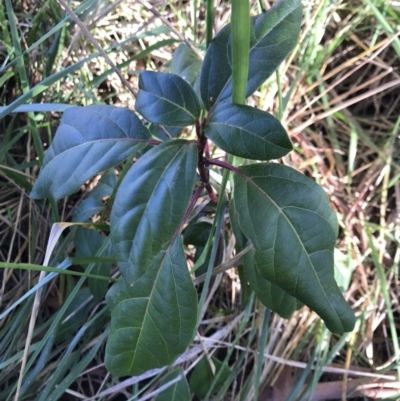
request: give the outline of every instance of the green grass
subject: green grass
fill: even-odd
[[[214,277],[210,268],[200,298],[205,307],[199,317],[199,332],[192,346],[177,362],[189,377],[199,359],[206,354],[215,356],[232,372],[214,395],[217,400],[266,400],[270,386],[289,400],[312,400],[323,391],[323,382],[337,382],[337,399],[342,399],[342,388],[351,389],[351,379],[362,378],[373,384],[373,376],[386,375],[387,382],[399,382],[398,301],[400,289],[397,267],[400,261],[400,187],[399,118],[400,110],[398,73],[400,14],[390,3],[379,0],[323,0],[319,2],[304,2],[304,22],[298,47],[280,70],[248,102],[280,116],[291,133],[296,150],[282,161],[315,178],[326,190],[339,217],[341,230],[337,246],[343,257],[337,263],[339,278],[358,317],[355,333],[340,337],[329,334],[315,314],[304,308],[287,321],[275,316],[255,300],[242,308],[240,280],[235,269]],[[168,27],[148,8],[136,3],[91,0],[67,3],[91,34],[90,39],[56,0],[23,2],[7,0],[0,3],[0,393],[0,400],[64,400],[88,399],[110,400],[117,395],[122,400],[150,399],[158,394],[161,381],[170,369],[156,369],[136,378],[115,378],[107,374],[103,361],[110,314],[103,298],[98,300],[89,292],[88,281],[97,277],[98,261],[107,261],[106,243],[88,260],[74,259],[75,226],[66,228],[52,245],[47,265],[59,269],[43,268],[52,224],[59,221],[71,222],[74,211],[81,205],[94,181],[90,183],[77,195],[61,201],[31,202],[29,194],[62,112],[67,106],[107,103],[134,108],[134,97],[100,53],[101,48],[134,90],[137,86],[137,75],[143,68],[164,69],[183,36],[203,52],[212,29],[205,25],[206,17],[214,14],[214,27],[219,28],[229,20],[229,3],[168,1],[151,5],[170,23]],[[107,233],[108,213],[106,209],[90,227]],[[226,241],[223,264],[234,256],[234,244]],[[229,232],[221,211],[215,225]],[[218,169],[211,174],[218,187],[224,178]],[[258,12],[259,3],[251,2],[252,13]],[[113,265],[110,278],[114,279],[119,273]],[[119,181],[126,169],[118,169]],[[27,339],[29,325],[32,336]]]

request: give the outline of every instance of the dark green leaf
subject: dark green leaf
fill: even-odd
[[[175,383],[162,392],[156,397],[155,401],[190,401],[191,397],[189,388],[187,380],[184,375],[180,380]],[[170,382],[179,376],[183,373],[183,368],[178,368],[167,375],[161,382],[160,387]]]
[[[125,176],[117,193],[111,215],[111,234],[119,267],[124,277],[131,284],[142,276],[155,257],[161,251],[167,249],[177,233],[189,204],[193,189],[196,175],[197,159],[197,147],[195,143],[181,139],[175,139],[161,144],[153,148],[138,160]]]
[[[251,19],[250,32],[250,44],[249,69],[246,96],[250,96],[277,68],[293,49],[297,43],[302,16],[300,0],[280,0],[268,11]],[[216,102],[230,99],[232,92],[231,30],[230,24],[220,30],[209,46],[202,66],[200,87],[203,103],[208,111]]]
[[[163,141],[169,140],[171,138],[168,138],[164,131],[163,131],[159,125],[155,124],[151,124],[150,129],[149,127],[150,133]],[[182,131],[182,127],[174,127],[164,126],[165,129],[172,138],[174,138],[178,136],[181,132]]]
[[[231,200],[229,207],[229,213],[231,228],[235,237],[236,240],[237,252],[239,252],[244,249],[248,241],[240,227],[238,220],[237,215],[235,208],[235,203]]]
[[[98,231],[93,230],[81,227],[78,227],[76,234],[74,238],[75,255],[78,258],[95,256],[105,239]],[[88,279],[89,288],[93,296],[98,300],[103,299],[107,291],[109,284],[106,280],[101,280],[93,278]],[[110,277],[110,274],[112,263],[96,263],[91,269],[90,273],[99,276]],[[112,245],[111,242],[106,251],[102,256],[107,257],[113,257],[113,252]]]
[[[102,237],[98,231],[85,228],[81,227],[78,227],[74,238],[75,256],[79,258],[81,257],[94,256],[101,245],[103,241],[104,237]]]
[[[181,43],[175,51],[172,58],[171,65],[171,72],[179,76],[186,81],[191,85],[193,85],[196,79],[199,74],[202,62],[194,52],[185,43]]]
[[[89,219],[94,215],[100,213],[104,208],[104,204],[99,200],[92,197],[83,200],[75,210],[73,214],[72,218],[74,222],[85,222]]]
[[[215,393],[221,387],[224,382],[229,376],[231,371],[228,366],[224,365],[216,358],[212,357],[211,360],[215,368],[215,374],[213,374],[213,370],[211,368],[209,360],[204,356],[198,363],[195,367],[190,377],[189,381],[189,385],[192,391],[201,399],[205,398],[211,386],[218,371],[222,369],[222,371],[219,377],[217,382],[214,386]]]
[[[269,160],[282,157],[292,150],[292,144],[285,130],[279,121],[272,115],[264,111],[249,106],[226,103],[222,103],[217,105],[205,130],[206,136],[214,142],[219,147],[225,151],[236,156],[250,159],[261,160]]]
[[[289,318],[294,311],[302,307],[302,303],[293,297],[276,285],[267,280],[261,276],[255,267],[253,255],[251,250],[244,255],[243,259],[246,275],[251,287],[260,301],[268,308],[275,312],[283,318]]]
[[[109,287],[109,283],[107,281],[93,278],[89,278],[88,281],[89,288],[94,297],[98,300],[102,300],[106,294]],[[112,263],[96,263],[91,270],[91,274],[106,277],[110,277],[111,270],[112,266]],[[113,248],[111,242],[110,242],[106,250],[102,256],[109,257],[113,257]]]
[[[199,116],[201,110],[199,101],[196,94],[189,84],[177,75],[174,74],[145,71],[140,74],[139,81],[139,90],[136,102],[136,110],[147,120],[152,123],[171,126],[179,126],[183,127],[193,124]]]
[[[194,221],[185,228],[183,235],[183,243],[186,245],[192,244],[190,245],[200,246],[204,247],[206,244],[210,235],[212,225],[210,223],[202,221],[198,222]]]
[[[80,186],[95,175],[121,162],[134,152],[141,149],[146,145],[143,141],[147,141],[151,138],[150,134],[135,114],[128,109],[109,106],[89,106],[87,107],[73,107],[66,109],[52,144],[45,156],[42,168],[30,196],[35,199],[49,197],[56,198],[62,198],[78,190]]]
[[[129,286],[125,280],[121,279],[112,287],[107,295],[107,300],[111,309],[111,326],[106,351],[105,362],[108,370],[115,376],[136,375],[142,374],[148,370],[171,364],[187,347],[193,339],[197,322],[197,294],[193,285],[188,269],[180,235],[178,235],[168,249],[160,251],[153,259],[151,264],[139,279]]]
[[[354,329],[355,320],[354,313],[346,302],[334,279],[333,262],[333,250],[338,231],[337,219],[322,188],[310,179],[290,168],[279,164],[254,164],[240,168],[241,173],[234,174],[234,202],[239,223],[244,233],[254,246],[254,259],[256,268],[262,277],[277,285],[318,313],[332,332],[341,333]]]

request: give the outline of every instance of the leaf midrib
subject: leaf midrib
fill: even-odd
[[[180,153],[180,152],[184,150],[186,146],[188,146],[191,142],[187,141],[187,143],[184,143],[180,149],[177,152],[164,169],[162,174],[161,174],[154,187],[153,190],[147,200],[145,209],[144,209],[137,226],[138,228],[135,232],[135,233],[132,239],[132,242],[134,242],[136,235],[146,213],[148,209],[150,201],[153,197],[155,192],[158,187],[160,182],[164,177],[165,173]],[[171,147],[172,146],[176,146],[177,145],[172,143]],[[164,151],[168,149],[170,148],[167,148],[167,149],[163,149]],[[169,245],[168,250],[170,246],[171,245]],[[131,252],[132,251],[130,251],[129,256]]]
[[[142,89],[142,91],[166,102],[172,105],[181,110],[194,119],[192,120],[196,120],[197,116],[195,115],[188,109],[184,107],[179,105],[180,104],[175,103],[168,99],[160,95],[156,94],[152,92],[146,91]],[[180,94],[182,95],[181,91]],[[183,97],[182,97],[183,99],[185,98]],[[147,106],[150,107],[150,106],[151,105]],[[185,105],[186,107],[186,102]]]
[[[158,186],[168,168],[182,151],[187,149],[185,147],[191,144],[188,140],[178,151],[168,164],[163,173],[160,177],[155,186],[153,191],[149,197],[150,200],[153,196],[155,190]],[[144,316],[148,316],[148,310],[151,300],[152,295],[159,277],[162,267],[159,267],[151,289],[148,299]],[[176,238],[180,225],[179,226],[173,235],[166,250],[164,251],[161,248],[160,252],[166,252],[165,253],[159,266],[163,266],[166,258],[169,253],[174,242]],[[130,371],[132,369],[136,356],[137,346],[133,353],[132,362],[130,367]],[[139,222],[138,228],[141,223],[149,205],[148,201],[146,207],[143,212]],[[139,344],[143,329],[144,324],[140,326],[137,344]],[[161,337],[165,344],[164,338],[160,332]],[[169,356],[168,348],[166,346],[165,348]],[[136,229],[135,235],[132,240],[133,243],[137,230]],[[155,255],[154,260],[157,255]]]
[[[160,274],[163,269],[166,262],[166,259],[170,252],[173,241],[171,241],[168,247],[165,251],[161,250],[160,252],[165,252],[163,257],[160,263],[160,267],[157,269],[157,273],[154,279],[149,296],[147,298],[146,296],[147,302],[143,320],[139,330],[139,333],[136,345],[136,347],[133,352],[132,363],[131,361],[130,371],[131,371],[135,361],[136,355],[138,349],[138,345],[142,336],[144,323],[147,318],[151,318],[148,312],[149,307],[151,302],[153,293],[157,285]],[[158,329],[156,324],[153,326],[156,327],[164,343],[166,352],[167,352],[169,358],[169,353],[167,345],[164,338],[162,334]]]
[[[304,246],[304,245],[290,220],[276,202],[261,188],[253,181],[254,177],[250,177],[241,170],[240,170],[243,175],[241,176],[246,179],[246,181],[252,185],[263,194],[264,194],[267,199],[276,207],[279,213],[283,215],[287,222],[290,226],[298,239],[299,243],[300,243],[303,250],[307,257],[307,259],[312,267],[312,271],[317,279],[321,289],[326,299],[342,325],[340,317],[333,306],[328,298],[324,289],[317,274],[313,264],[310,259],[307,251]],[[282,180],[285,178],[273,176],[278,179]],[[261,176],[257,176],[261,178],[266,178]],[[324,218],[325,222],[327,220]],[[297,287],[297,280],[296,285]]]
[[[209,126],[216,125],[225,126],[245,131],[247,133],[263,141],[267,144],[272,145],[279,148],[286,149],[288,149],[283,147],[282,147],[262,136],[258,134],[243,127],[235,125],[224,123],[212,121],[210,121]],[[268,134],[279,133],[279,131],[270,131],[272,132],[268,132]]]

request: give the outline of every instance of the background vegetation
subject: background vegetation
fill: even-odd
[[[400,357],[398,335],[400,328],[399,284],[400,236],[400,154],[399,141],[400,109],[400,3],[392,0],[305,0],[301,38],[296,49],[279,71],[247,103],[281,116],[296,149],[281,161],[314,178],[325,188],[338,215],[341,229],[336,252],[337,278],[358,318],[355,332],[341,337],[330,334],[313,312],[303,308],[286,321],[272,314],[256,301],[242,305],[240,280],[234,268],[216,276],[208,288],[207,309],[194,344],[177,362],[191,378],[207,384],[206,368],[192,369],[203,355],[216,357],[221,363],[215,365],[220,374],[211,381],[216,391],[212,400],[265,400],[400,399]],[[155,369],[140,377],[116,379],[108,374],[102,362],[109,314],[103,298],[94,298],[88,290],[87,278],[73,275],[38,272],[32,265],[44,264],[47,245],[52,253],[47,265],[82,273],[90,260],[75,259],[78,241],[76,226],[57,225],[49,239],[53,221],[71,222],[99,178],[88,182],[78,194],[58,202],[34,202],[29,199],[30,191],[65,104],[87,105],[104,103],[134,108],[134,96],[110,66],[109,60],[118,67],[134,91],[137,85],[137,74],[144,69],[166,70],[175,49],[185,38],[204,55],[206,32],[206,3],[198,1],[89,0],[69,2],[73,16],[56,0],[5,0],[0,5],[0,192],[0,400],[143,400],[156,398],[167,371]],[[214,6],[214,33],[230,20],[230,3],[216,0]],[[226,241],[223,262],[234,256],[234,242]],[[252,1],[251,8],[255,14],[261,11],[260,3]],[[217,182],[221,172],[216,168],[212,173]],[[193,254],[187,249],[188,263],[192,264]],[[118,275],[117,267],[112,266],[111,277]],[[93,225],[98,223],[100,214],[94,214]],[[279,111],[279,96],[285,107]],[[108,227],[96,225],[106,234]],[[104,179],[102,185],[114,185]]]

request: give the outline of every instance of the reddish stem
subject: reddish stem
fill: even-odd
[[[233,172],[238,174],[243,175],[243,173],[236,167],[226,162],[216,159],[207,159],[203,162],[207,165],[215,165],[229,170]]]
[[[207,138],[204,136],[202,123],[198,120],[196,123],[196,132],[198,139],[198,168],[201,179],[204,184],[211,201],[214,203],[218,203],[218,196],[214,191],[209,181],[209,174],[205,167],[205,160],[204,153],[209,154],[208,147]]]

